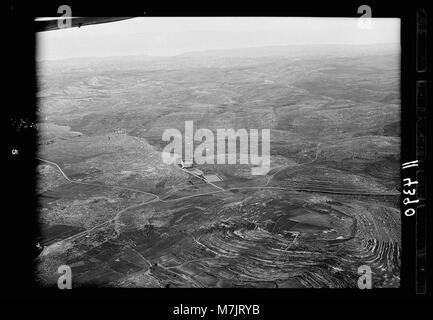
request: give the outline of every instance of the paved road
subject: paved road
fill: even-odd
[[[319,193],[324,193],[344,195],[380,196],[401,195],[397,192],[371,193],[365,193],[357,192],[328,190],[309,188],[303,188],[294,186],[290,188],[286,187],[269,187],[268,184],[274,175],[281,170],[275,172],[264,186],[250,187],[237,187],[225,189],[219,187],[192,173],[180,168],[179,169],[207,182],[208,183],[219,189],[219,191],[208,192],[204,193],[181,197],[179,198],[167,200],[162,200],[158,195],[140,190],[131,188],[100,184],[90,183],[72,180],[69,178],[57,163],[48,160],[36,158],[41,161],[47,163],[56,167],[67,181],[77,184],[104,187],[116,189],[133,191],[153,196],[154,198],[141,203],[132,205],[119,211],[114,217],[89,229],[76,234],[52,244],[49,247],[63,241],[74,240],[88,234],[94,230],[104,225],[117,220],[120,215],[127,210],[139,207],[150,203],[157,202],[169,203],[183,200],[191,198],[219,193],[228,192],[233,190],[264,189],[268,189],[290,191],[308,192]],[[312,162],[317,159],[317,154],[316,157]]]
[[[182,197],[174,199],[166,200],[161,199],[158,201],[167,203],[172,202],[178,201],[190,198],[207,195],[211,195],[217,193],[221,193],[230,191],[234,190],[255,189],[270,189],[288,191],[294,191],[316,193],[334,194],[341,195],[345,195],[376,196],[393,196],[400,195],[400,193],[396,192],[371,193],[351,192],[334,191],[330,190],[331,191],[317,189],[296,187],[276,187],[260,186],[255,187],[239,187],[229,188],[225,190],[221,191],[217,191],[209,192],[187,196]]]
[[[35,158],[41,161],[45,162],[54,166],[58,169],[66,180],[72,183],[84,185],[96,186],[100,187],[104,187],[122,190],[127,190],[141,193],[153,196],[159,199],[159,196],[156,195],[152,193],[147,192],[137,189],[130,188],[117,186],[113,185],[100,184],[90,183],[72,180],[68,177],[57,163],[47,160],[39,158]]]
[[[135,189],[124,187],[109,185],[90,183],[72,180],[69,178],[57,163],[47,160],[39,158],[36,159],[54,166],[58,169],[64,178],[68,181],[72,183],[84,185],[96,186],[101,187],[105,187],[115,189],[125,190],[142,193],[148,195],[153,196],[154,198],[138,204],[135,204],[123,209],[116,214],[114,218],[108,220],[91,228],[78,233],[52,244],[53,245],[58,243],[62,241],[73,240],[85,235],[86,235],[97,228],[116,220],[122,213],[130,209],[134,208],[153,202],[160,200],[159,196],[152,193],[142,191],[142,190]]]

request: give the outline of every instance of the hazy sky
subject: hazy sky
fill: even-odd
[[[358,18],[300,18],[214,17],[199,18],[191,17],[168,18],[148,17],[142,17],[117,22],[37,33],[37,60],[54,60],[78,57],[140,55],[163,56],[174,55],[192,51],[297,44],[353,44],[400,43],[400,19],[372,19],[372,29],[363,29],[358,27]]]

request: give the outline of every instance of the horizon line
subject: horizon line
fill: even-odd
[[[373,43],[369,42],[369,43],[307,43],[296,43],[284,45],[270,45],[262,46],[240,47],[226,48],[222,49],[220,48],[200,50],[189,50],[181,53],[162,55],[158,55],[136,54],[114,55],[113,56],[107,55],[100,56],[94,55],[71,57],[67,58],[53,59],[40,59],[36,53],[35,57],[37,62],[60,61],[64,61],[78,59],[92,59],[116,58],[129,57],[137,57],[160,58],[172,58],[190,54],[198,53],[213,52],[236,50],[248,49],[271,48],[280,48],[292,46],[368,46],[401,45],[401,42],[381,42]]]

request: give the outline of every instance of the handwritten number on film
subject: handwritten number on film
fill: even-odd
[[[416,197],[416,187],[418,183],[418,181],[412,181],[411,178],[404,178],[403,181],[404,182],[403,189],[403,193],[406,197],[403,200],[403,204],[407,209],[405,210],[405,214],[406,216],[410,216],[414,215],[416,211],[414,207],[419,201]],[[407,162],[402,165],[402,169],[407,169],[413,167],[418,167],[418,160]]]

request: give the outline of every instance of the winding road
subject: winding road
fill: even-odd
[[[140,190],[136,189],[111,185],[90,183],[72,180],[68,177],[59,165],[55,162],[40,158],[37,158],[37,160],[47,163],[57,168],[65,179],[69,182],[77,184],[93,186],[104,187],[121,190],[126,190],[140,193],[152,196],[154,198],[141,203],[132,205],[119,211],[114,217],[87,230],[78,233],[52,244],[48,247],[64,241],[74,240],[86,235],[98,228],[102,226],[116,221],[120,215],[128,210],[136,208],[150,203],[157,202],[170,203],[201,196],[210,195],[227,192],[234,190],[263,189],[292,191],[333,194],[342,195],[374,196],[390,196],[401,195],[397,192],[369,193],[328,190],[310,188],[294,187],[290,188],[284,187],[269,187],[268,185],[274,175],[288,166],[281,166],[284,167],[270,176],[270,178],[264,186],[250,187],[236,187],[225,189],[219,187],[212,183],[208,182],[211,185],[219,189],[218,191],[209,192],[186,196],[174,199],[166,200],[162,200],[158,195]],[[206,180],[181,168],[181,170],[190,174],[207,182]],[[313,162],[318,158],[316,153],[316,158],[309,163]],[[45,250],[45,248],[41,253],[41,255]]]

